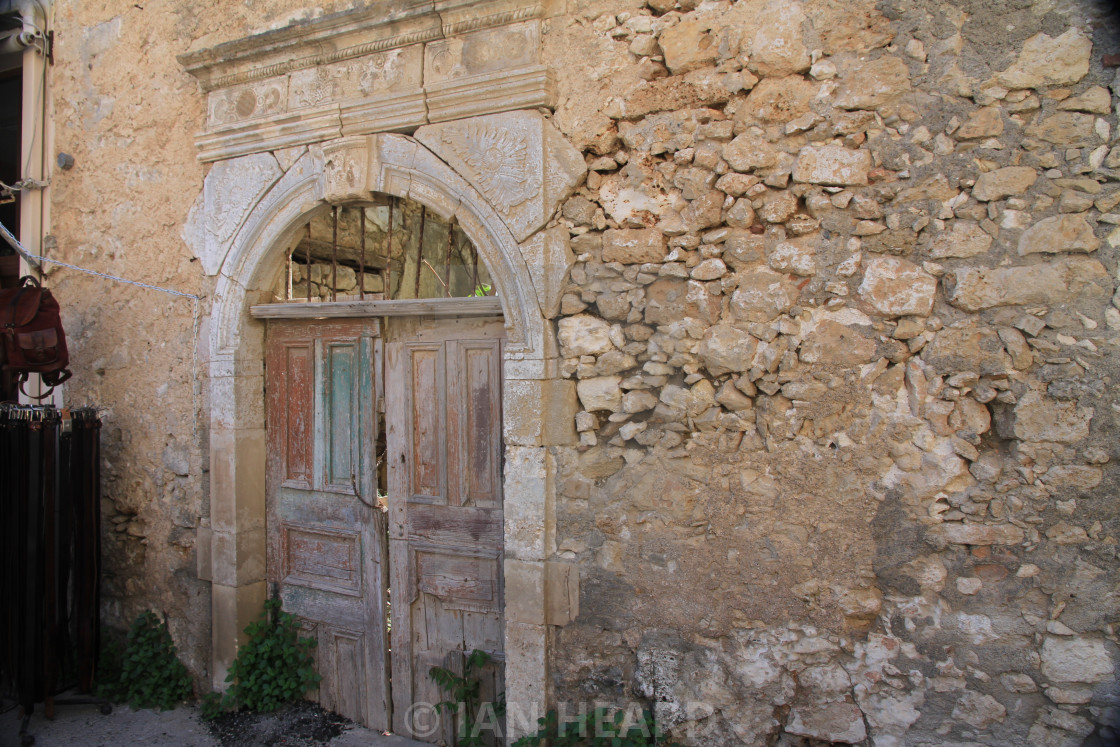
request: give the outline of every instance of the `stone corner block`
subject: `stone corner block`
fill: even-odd
[[[575,620],[579,614],[579,568],[577,564],[564,561],[547,561],[545,566],[546,602],[545,616],[548,624],[562,627]]]
[[[540,113],[533,111],[514,111],[428,125],[417,130],[415,138],[441,158],[483,195],[509,228],[517,241],[522,242],[545,224],[560,203],[570,195],[587,173],[581,154]]]
[[[538,232],[520,245],[521,253],[530,275],[542,314],[547,319],[555,318],[559,314],[562,297],[575,257],[570,247],[568,232],[564,226],[555,227]]]
[[[528,561],[506,558],[504,562],[505,606],[504,613],[507,620],[511,622],[538,625],[545,624],[546,564],[540,561]]]
[[[572,380],[556,379],[530,380],[506,380],[503,388],[504,434],[507,445],[526,446],[574,445],[578,438],[574,429],[574,420],[578,407],[575,384]]]

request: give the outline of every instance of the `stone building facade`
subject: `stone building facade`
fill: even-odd
[[[1105,0],[908,0],[393,0],[356,8],[346,2],[59,2],[49,8],[54,60],[22,99],[48,108],[40,147],[73,156],[73,169],[49,168],[41,228],[28,222],[21,238],[51,258],[198,296],[182,298],[49,267],[47,277],[63,305],[75,375],[65,401],[104,407],[105,622],[122,628],[143,608],[161,609],[201,688],[221,684],[240,634],[266,595],[264,327],[250,307],[268,303],[295,231],[331,206],[383,194],[410,199],[457,223],[476,246],[499,292],[507,329],[503,367],[505,687],[511,706],[576,709],[586,703],[647,705],[684,744],[1107,745],[1120,733],[1119,451],[1120,260],[1120,21]]]

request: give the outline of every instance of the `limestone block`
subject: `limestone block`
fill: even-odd
[[[1079,95],[1071,97],[1060,102],[1056,108],[1065,111],[1077,111],[1107,115],[1111,113],[1111,95],[1108,89],[1101,86],[1093,86]]]
[[[736,119],[747,122],[754,121],[766,123],[786,123],[810,113],[810,105],[817,95],[818,84],[795,75],[784,78],[766,78],[755,86],[736,114]]]
[[[837,94],[836,106],[845,109],[875,109],[882,106],[895,104],[903,94],[910,90],[909,71],[906,64],[901,58],[889,55],[884,55],[875,60],[856,59],[846,64],[842,67],[841,84]]]
[[[1103,479],[1103,473],[1102,468],[1082,465],[1058,465],[1048,469],[1040,478],[1045,485],[1056,490],[1072,489],[1079,491],[1087,491],[1099,485]]]
[[[950,303],[968,312],[1000,306],[1028,304],[1056,304],[1083,300],[1090,303],[1105,302],[1111,294],[1112,284],[1107,270],[1097,260],[1081,257],[1070,257],[1059,261],[1022,267],[966,268],[948,271],[943,278]]]
[[[749,14],[749,30],[743,42],[744,50],[748,56],[748,66],[752,72],[765,77],[776,77],[807,71],[811,64],[811,58],[802,36],[802,24],[807,20],[801,2],[777,3],[767,2],[763,3],[743,3],[742,12]]]
[[[853,366],[869,362],[874,356],[876,348],[875,341],[849,326],[832,320],[824,320],[819,322],[800,347],[799,357],[803,362],[831,365]]]
[[[1046,636],[1042,648],[1042,672],[1048,678],[1057,682],[1097,683],[1104,680],[1114,672],[1114,664],[1102,639],[1079,636]]]
[[[797,196],[788,190],[769,191],[762,197],[760,206],[757,211],[758,217],[769,223],[783,223],[790,219],[796,212],[798,201]]]
[[[610,325],[602,319],[586,314],[563,318],[558,322],[560,346],[562,356],[567,358],[585,355],[599,355],[614,349],[614,345],[610,338]]]
[[[567,445],[574,444],[577,439],[573,424],[578,409],[575,383],[571,380],[557,379],[518,379],[503,381],[503,430],[505,444],[527,446]]]
[[[989,106],[972,113],[964,124],[953,134],[960,139],[971,139],[1001,136],[1004,130],[1004,125],[999,107]]]
[[[211,587],[213,618],[212,640],[214,669],[212,673],[212,683],[216,690],[227,686],[225,678],[236,655],[238,646],[246,641],[243,630],[251,623],[258,619],[268,595],[267,582],[263,581],[239,587],[215,583]]]
[[[680,22],[663,30],[658,39],[667,66],[673,75],[682,74],[711,64],[719,57],[719,38],[712,32],[710,20],[702,18],[687,18]]]
[[[1007,712],[1005,707],[991,696],[974,691],[968,691],[958,700],[952,712],[952,717],[968,724],[977,729],[984,729],[996,723],[1002,723],[1006,716]]]
[[[785,275],[762,268],[756,268],[742,271],[737,274],[738,286],[732,297],[731,308],[734,315],[740,319],[752,322],[766,322],[789,310],[794,304],[799,295],[798,286]]]
[[[658,175],[650,168],[643,164],[634,164],[627,173],[637,170],[641,172],[640,179],[631,179],[621,174],[604,178],[599,189],[599,201],[608,215],[619,225],[628,225],[637,220],[640,225],[648,214],[660,217],[671,210],[671,202],[669,197],[660,187]]]
[[[863,742],[867,736],[862,711],[853,703],[837,702],[795,707],[790,711],[789,719],[785,727],[787,733],[798,735],[828,742],[839,742],[853,744]]]
[[[932,309],[937,286],[936,279],[914,264],[894,257],[877,257],[866,262],[864,278],[858,290],[862,299],[880,313],[889,316],[928,315]]]
[[[418,90],[422,84],[422,45],[411,45],[339,62],[292,71],[288,88],[288,109],[292,110],[348,99],[363,99],[395,92]]]
[[[552,549],[554,542],[554,528],[550,520],[555,499],[555,460],[547,448],[506,446],[503,478],[505,537],[505,557],[526,560],[543,560]]]
[[[979,255],[988,251],[993,241],[992,237],[974,221],[955,221],[949,230],[938,234],[932,241],[929,252],[931,258],[938,259],[951,257],[966,258]]]
[[[789,273],[806,277],[815,275],[817,271],[816,254],[821,242],[821,235],[816,233],[807,236],[797,237],[784,241],[780,241],[767,252],[767,260],[770,267],[776,271]]]
[[[1078,28],[1072,27],[1057,38],[1043,33],[1037,34],[1026,40],[1015,62],[1005,70],[996,75],[996,82],[1009,89],[1020,89],[1076,83],[1088,73],[1092,43]]]
[[[1069,146],[1087,145],[1098,141],[1095,130],[1096,118],[1091,114],[1072,112],[1058,112],[1024,129],[1027,135],[1058,145]]]
[[[967,327],[942,329],[922,353],[922,359],[935,373],[947,375],[968,370],[982,375],[1005,374],[1014,369],[1012,358],[1005,350],[1005,346],[997,331],[986,327],[971,326]]]
[[[1014,437],[1025,441],[1042,442],[1075,443],[1088,437],[1090,425],[1094,412],[1093,408],[1079,406],[1075,401],[1061,401],[1049,398],[1035,391],[1030,391],[1022,397],[1014,408],[1012,432]]]
[[[524,241],[550,218],[560,203],[568,197],[585,176],[586,168],[581,154],[572,147],[556,129],[536,111],[515,111],[420,127],[415,137],[444,160],[482,194],[503,220],[518,241]]]
[[[718,324],[706,330],[699,346],[698,355],[711,375],[718,376],[731,372],[741,372],[749,369],[758,347],[758,340],[746,332],[727,324]]]
[[[376,144],[371,136],[350,136],[329,141],[321,145],[324,162],[322,175],[324,199],[334,204],[368,200],[375,176]]]
[[[622,395],[620,387],[621,379],[616,375],[610,375],[581,379],[577,385],[577,392],[584,409],[591,412],[601,410],[619,411],[621,404]]]
[[[538,232],[520,245],[521,252],[527,267],[531,268],[530,275],[542,314],[547,319],[555,318],[559,314],[562,297],[575,257],[570,247],[567,229],[562,226],[557,226],[553,228]]]
[[[264,526],[240,532],[213,531],[211,543],[211,572],[214,583],[230,586],[244,586],[265,580],[265,558],[266,538]]]
[[[1060,215],[1041,220],[1023,233],[1018,244],[1018,252],[1020,256],[1037,253],[1081,252],[1086,253],[1092,252],[1099,248],[1101,242],[1094,234],[1092,226],[1080,215]]]
[[[839,146],[805,146],[800,152],[794,167],[793,176],[794,181],[836,186],[859,185],[866,185],[871,164],[871,152],[864,150],[853,150]]]
[[[278,76],[263,80],[216,90],[209,94],[207,100],[207,126],[211,129],[237,122],[283,113],[286,109],[288,96],[288,76]]]
[[[723,157],[731,167],[737,171],[746,172],[753,170],[764,170],[773,166],[777,161],[779,153],[778,149],[758,134],[748,131],[737,136],[723,147]]]
[[[424,83],[429,86],[453,80],[495,73],[539,64],[540,29],[538,21],[524,22],[463,34],[425,44],[424,63]]]
[[[266,452],[266,441],[264,429],[233,430],[226,428],[213,428],[210,437],[211,526],[214,532],[243,532],[263,526],[265,511],[265,490],[263,469]]]
[[[929,529],[930,534],[943,540],[948,543],[970,545],[1007,545],[1018,544],[1023,541],[1024,533],[1022,529],[1008,524],[1001,525],[969,524],[954,522],[947,522],[935,526]]]
[[[646,291],[647,302],[645,312],[645,320],[647,324],[673,324],[687,317],[713,323],[719,316],[721,306],[719,297],[709,295],[703,285],[696,281],[686,281],[668,277],[663,277],[651,284]]]
[[[546,598],[545,565],[544,561],[528,561],[506,558],[504,562],[505,603],[504,612],[505,619],[511,622],[541,625],[545,623],[545,602]]]
[[[514,622],[507,620],[504,627],[505,678],[506,706],[506,738],[510,744],[523,736],[536,733],[538,726],[537,719],[545,717],[546,686],[549,682],[547,652],[547,626]]]
[[[216,163],[210,170],[204,182],[202,192],[190,210],[182,232],[183,239],[199,259],[207,275],[217,274],[233,239],[245,219],[261,198],[283,174],[275,158],[270,153],[259,153]]]
[[[574,563],[555,561],[545,562],[546,622],[550,625],[563,626],[575,620],[579,614],[579,566]]]
[[[1019,166],[1011,166],[984,173],[978,177],[972,191],[973,197],[980,201],[990,201],[1024,193],[1037,180],[1038,174],[1034,168]]]
[[[666,252],[665,235],[658,229],[609,229],[603,233],[603,243],[602,258],[604,262],[618,262],[626,264],[657,263],[664,261]]]

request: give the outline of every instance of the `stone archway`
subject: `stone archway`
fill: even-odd
[[[548,560],[554,552],[554,460],[549,447],[574,444],[575,391],[572,381],[561,379],[552,322],[572,259],[565,227],[543,228],[584,174],[579,154],[536,112],[511,112],[419,128],[415,138],[390,134],[345,137],[308,148],[283,170],[282,159],[263,153],[223,162],[211,172],[189,223],[209,227],[195,245],[209,271],[217,275],[209,322],[211,508],[209,572],[212,583],[212,676],[216,687],[223,683],[243,629],[258,613],[265,598],[265,429],[263,399],[263,324],[251,317],[250,306],[264,301],[293,233],[311,217],[335,204],[364,200],[374,191],[416,200],[447,219],[453,217],[474,243],[501,292],[508,338],[504,364],[503,424],[505,455],[505,644],[510,738],[532,729],[548,700],[547,624],[566,624],[577,613],[576,569]],[[230,191],[226,182],[253,168],[260,176],[256,187]],[[223,239],[208,223],[234,225]]]

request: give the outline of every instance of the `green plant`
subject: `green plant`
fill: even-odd
[[[221,693],[211,691],[204,695],[200,700],[200,713],[203,719],[210,721],[216,719],[227,711],[227,704]]]
[[[539,728],[536,734],[525,736],[515,742],[514,747],[615,747],[651,747],[664,744],[664,734],[657,725],[652,713],[646,709],[635,723],[627,724],[627,712],[619,710],[612,715],[604,708],[596,708],[593,712],[579,715],[575,720],[560,723],[555,710],[550,710],[545,717],[538,719]],[[680,747],[674,743],[665,747]]]
[[[451,713],[458,725],[456,744],[460,747],[482,747],[486,740],[477,725],[481,704],[480,699],[481,684],[480,675],[483,668],[493,660],[489,653],[476,649],[463,658],[463,671],[461,675],[451,670],[436,666],[429,669],[429,675],[444,693],[447,699],[435,705],[436,711],[442,714]],[[504,695],[495,703],[485,704],[491,706],[494,717],[501,717],[505,711]]]
[[[213,693],[203,699],[202,706],[204,718],[213,719],[225,711],[243,708],[261,712],[271,712],[288,702],[297,699],[321,681],[321,676],[315,672],[314,659],[309,650],[317,644],[314,639],[300,638],[298,624],[294,616],[283,611],[281,601],[276,598],[266,601],[261,618],[246,627],[247,642],[240,647],[225,681],[232,683],[225,696],[220,697]]]
[[[165,620],[161,620],[153,611],[147,610],[137,617],[128,633],[126,649],[121,664],[119,681],[115,686],[109,685],[115,696],[130,703],[134,708],[158,708],[162,710],[172,709],[180,702],[190,696],[192,689],[191,680],[185,667],[179,659]]]
[[[118,702],[124,700],[121,691],[121,679],[124,657],[124,645],[119,634],[114,635],[115,631],[107,630],[103,633],[95,671],[94,693],[99,697]]]
[[[483,297],[491,295],[492,287],[490,284],[479,283],[475,288],[472,294],[475,297]]]

